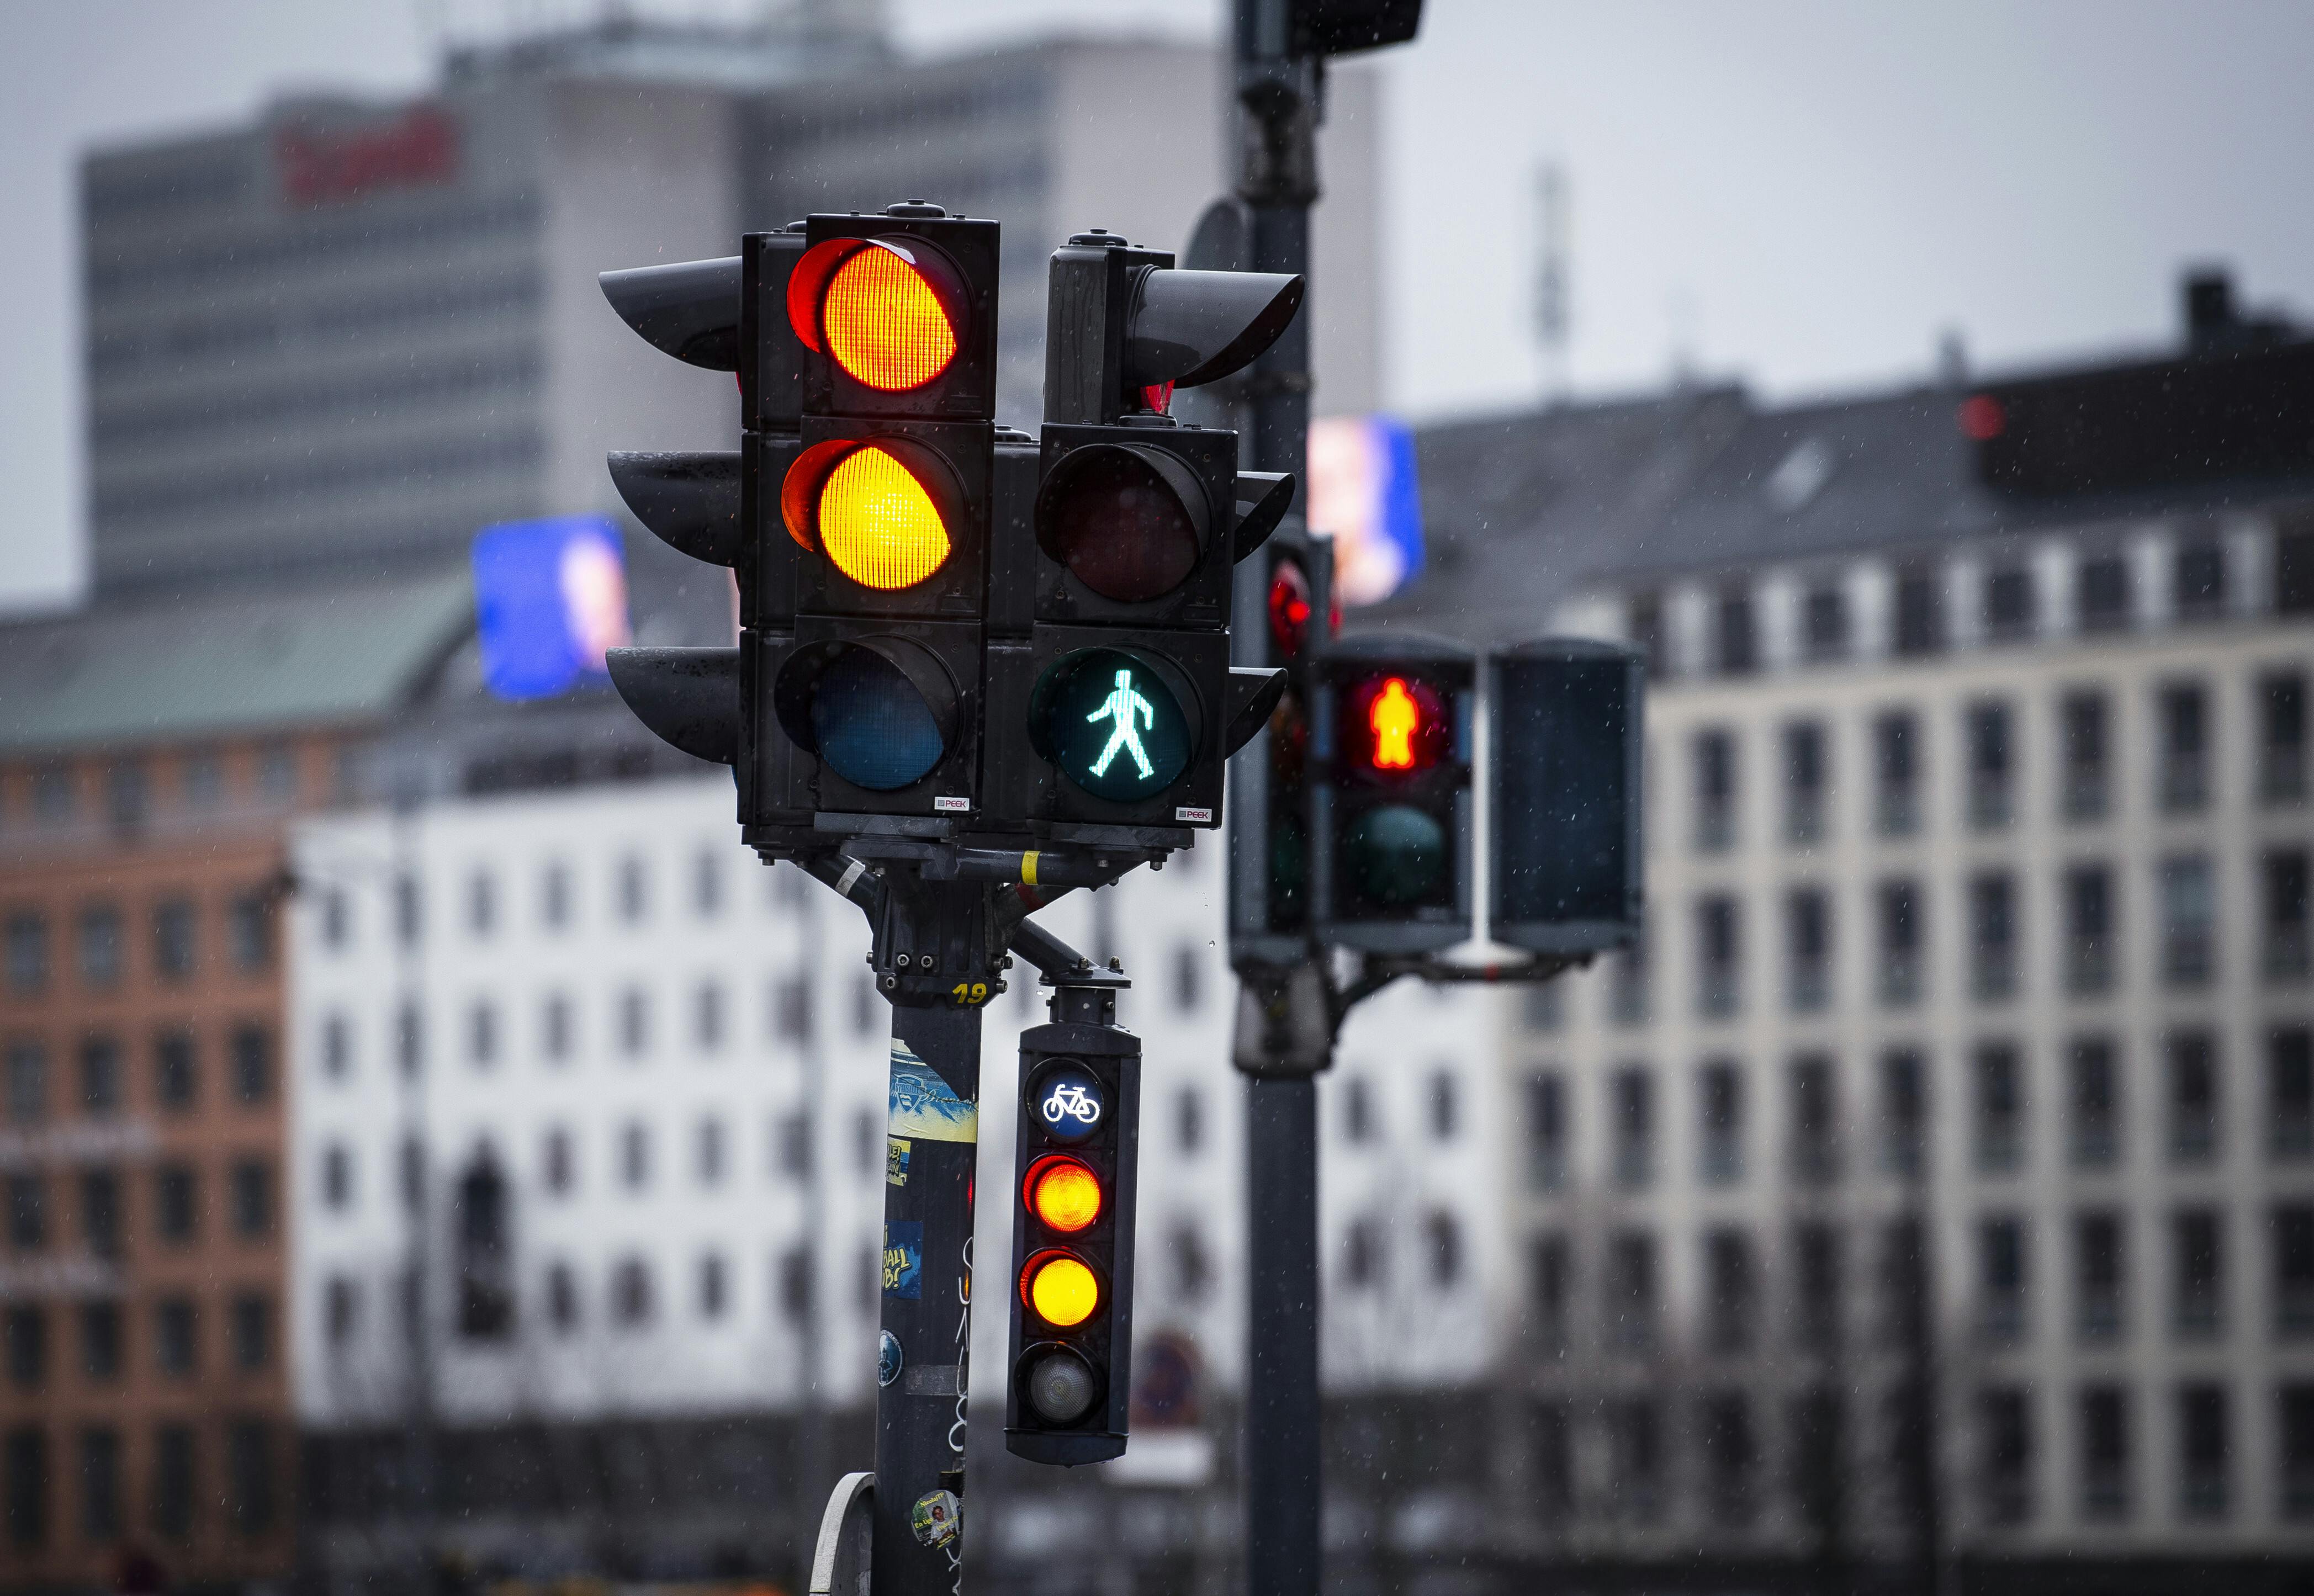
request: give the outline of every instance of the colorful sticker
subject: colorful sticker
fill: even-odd
[[[919,1221],[893,1221],[886,1222],[882,1257],[882,1292],[887,1296],[913,1301],[921,1298],[923,1257],[922,1248],[923,1222]]]
[[[912,1507],[911,1524],[915,1539],[927,1548],[940,1548],[955,1539],[960,1531],[960,1503],[953,1492],[936,1490],[921,1496]]]
[[[890,1330],[884,1330],[879,1336],[878,1378],[879,1387],[889,1387],[900,1376],[905,1361],[904,1350],[898,1339]]]
[[[905,1187],[906,1184],[913,1144],[909,1140],[898,1137],[888,1137],[887,1182],[888,1186]]]
[[[893,1136],[969,1144],[976,1142],[976,1105],[959,1098],[942,1078],[896,1036],[891,1043],[888,1132]]]

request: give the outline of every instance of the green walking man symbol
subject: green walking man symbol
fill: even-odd
[[[1129,753],[1144,780],[1153,775],[1153,769],[1142,745],[1136,721],[1153,729],[1154,711],[1149,701],[1132,687],[1131,671],[1120,668],[1115,675],[1115,689],[1106,699],[1100,708],[1085,717],[1088,723],[1096,723],[1105,719],[1112,721],[1113,732],[1100,758],[1091,767],[1091,776],[1101,777],[1120,750]]]

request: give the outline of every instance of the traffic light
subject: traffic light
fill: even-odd
[[[1087,1463],[1119,1456],[1126,1449],[1131,1366],[1131,1318],[1140,1054],[1138,1037],[1114,1026],[1072,1022],[1035,1027],[1021,1034],[1016,1151],[1006,1435],[1007,1450],[1033,1461],[1059,1464]]]
[[[1460,643],[1409,634],[1388,634],[1338,640],[1320,661],[1312,727],[1320,783],[1314,794],[1313,907],[1322,941],[1377,952],[1412,953],[1453,946],[1471,936],[1471,715],[1475,656]]]
[[[1585,954],[1630,944],[1640,933],[1644,854],[1640,836],[1644,656],[1628,646],[1582,639],[1541,638],[1488,657],[1489,933],[1496,940],[1546,954]]]
[[[812,812],[967,816],[979,808],[981,655],[991,518],[999,229],[995,222],[952,217],[937,206],[913,199],[872,215],[812,216],[804,223],[803,249],[785,283],[782,317],[800,349],[799,446],[759,509],[763,541],[793,561],[794,625],[790,635],[757,638],[746,665],[767,714],[755,753],[756,779],[779,808]]]
[[[1237,640],[1239,659],[1250,657],[1284,671],[1286,685],[1267,724],[1265,737],[1239,762],[1232,831],[1231,934],[1232,958],[1287,966],[1304,957],[1310,930],[1311,709],[1315,684],[1314,666],[1333,636],[1331,538],[1309,534],[1296,522],[1278,531],[1260,551],[1258,618]]]
[[[1217,825],[1225,757],[1264,723],[1284,683],[1272,673],[1230,668],[1231,574],[1283,521],[1296,491],[1290,475],[1239,472],[1236,434],[1181,424],[1168,413],[1174,389],[1213,382],[1251,362],[1297,313],[1303,292],[1299,277],[1176,269],[1170,253],[1133,248],[1113,234],[1079,234],[1052,257],[1044,428],[1028,529],[1033,543],[1000,566],[1003,581],[1028,587],[1028,637],[990,655],[993,701],[1028,711],[992,734],[991,765],[1005,784],[1002,812],[1036,825]]]

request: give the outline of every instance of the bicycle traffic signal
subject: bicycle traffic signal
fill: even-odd
[[[1140,1060],[1138,1037],[1112,1026],[1072,1022],[1035,1027],[1022,1034],[1017,1130],[1006,1433],[1007,1450],[1038,1463],[1079,1464],[1117,1457],[1126,1449],[1131,1366],[1131,1314]]]
[[[1540,639],[1490,655],[1486,665],[1489,717],[1489,934],[1497,940],[1545,954],[1585,954],[1635,942],[1641,925],[1644,857],[1640,836],[1644,656],[1629,646],[1583,639]]]
[[[1409,953],[1451,947],[1471,936],[1471,704],[1476,659],[1471,648],[1444,639],[1394,633],[1340,640],[1320,660],[1312,728],[1320,778],[1313,805],[1317,837],[1312,903],[1321,940],[1372,951]]]
[[[1232,569],[1268,538],[1290,507],[1296,487],[1290,475],[1239,472],[1235,433],[1184,425],[1168,413],[1173,389],[1215,381],[1253,360],[1290,322],[1302,300],[1300,278],[1175,269],[1170,253],[1133,248],[1113,234],[1080,234],[1052,258],[1045,414],[1036,493],[1027,519],[1034,544],[1004,569],[1030,592],[1026,644],[992,655],[992,690],[999,702],[1028,705],[1025,724],[1009,725],[992,761],[1010,783],[1002,809],[1034,824],[1217,825],[1225,756],[1260,727],[1284,683],[1268,672],[1231,670],[1229,632]]]

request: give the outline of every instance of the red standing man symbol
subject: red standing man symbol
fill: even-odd
[[[1403,679],[1393,677],[1387,679],[1370,704],[1368,718],[1373,738],[1373,763],[1376,769],[1409,770],[1415,764],[1412,738],[1421,725],[1421,710]]]

